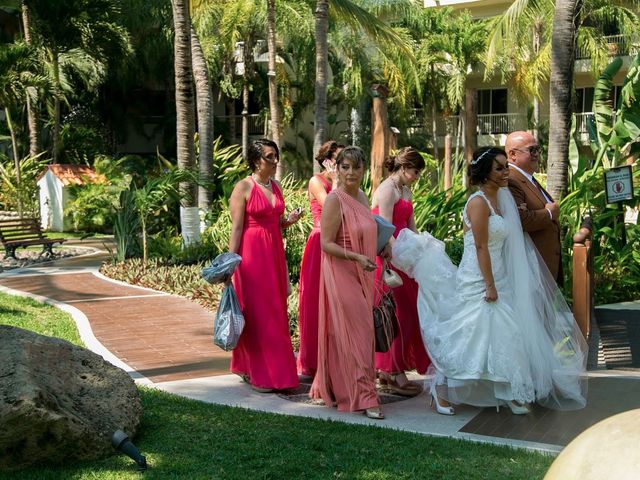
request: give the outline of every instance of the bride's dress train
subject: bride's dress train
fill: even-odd
[[[585,370],[587,350],[585,342],[566,303],[528,236],[522,234],[517,208],[507,189],[500,189],[499,197],[501,216],[490,208],[488,245],[498,297],[497,302],[485,303],[485,283],[479,268],[472,230],[464,234],[464,253],[458,269],[454,266],[445,252],[443,243],[427,233],[416,234],[407,229],[400,232],[393,247],[393,264],[415,279],[419,286],[418,309],[423,340],[435,367],[435,382],[439,385],[438,394],[454,404],[463,403],[482,407],[498,405],[513,400],[524,403],[536,402],[555,409],[578,409],[586,405],[586,382],[582,376]],[[470,227],[465,205],[464,220]],[[478,195],[486,199],[480,191],[470,197]]]

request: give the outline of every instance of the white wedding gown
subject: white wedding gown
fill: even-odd
[[[566,303],[528,236],[523,235],[515,202],[506,188],[499,192],[499,207],[503,216],[497,214],[481,191],[477,192],[468,199],[480,196],[486,200],[491,212],[488,222],[488,247],[499,300],[491,303],[485,302],[485,283],[479,267],[473,234],[470,229],[464,234],[464,253],[458,269],[454,266],[444,251],[444,244],[427,233],[416,234],[407,229],[401,231],[393,247],[392,263],[417,281],[419,286],[418,309],[423,340],[435,367],[435,381],[439,385],[438,394],[454,404],[464,403],[481,407],[499,405],[511,400],[526,403],[536,402],[552,408],[567,409],[582,408],[586,403],[586,383],[583,379],[586,362],[586,344]],[[462,217],[469,228],[466,205]]]

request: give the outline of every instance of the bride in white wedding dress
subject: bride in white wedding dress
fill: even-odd
[[[526,404],[535,402],[554,409],[579,409],[586,405],[586,381],[583,376],[586,366],[587,346],[570,310],[528,235],[523,234],[517,207],[507,187],[508,167],[505,151],[490,147],[478,150],[469,166],[469,179],[480,189],[470,196],[464,209],[464,254],[457,269],[444,251],[444,244],[427,233],[416,234],[407,229],[401,231],[393,247],[392,263],[417,281],[419,287],[418,308],[423,340],[435,368],[429,391],[439,413],[453,415],[453,407],[446,404],[467,404],[482,407],[508,405],[514,413],[529,413]]]

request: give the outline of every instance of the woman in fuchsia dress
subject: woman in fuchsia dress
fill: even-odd
[[[237,346],[232,352],[231,371],[239,375],[256,390],[263,393],[297,387],[299,383],[289,331],[287,312],[287,297],[288,277],[281,230],[298,221],[300,214],[295,211],[284,217],[285,206],[280,184],[273,178],[279,158],[278,146],[269,140],[257,140],[250,146],[247,159],[253,173],[235,185],[230,201],[232,227],[228,251],[237,253],[243,258],[232,278],[245,320],[245,326]]]
[[[388,265],[399,274],[404,284],[391,290],[395,301],[399,331],[389,350],[384,353],[376,353],[376,366],[381,387],[406,396],[413,396],[421,393],[421,386],[408,380],[404,372],[415,369],[420,373],[425,373],[430,363],[421,335],[417,308],[418,284],[402,272]],[[385,161],[385,165],[390,174],[380,185],[374,194],[373,203],[373,211],[394,224],[395,228],[394,239],[404,227],[416,232],[410,185],[416,181],[425,165],[423,158],[414,148],[407,147]],[[378,268],[376,272],[376,282],[381,285],[382,263],[378,258]]]
[[[320,220],[325,199],[334,187],[337,180],[335,162],[337,155],[344,146],[332,140],[323,144],[316,157],[316,161],[320,164],[322,171],[311,178],[309,182],[308,193],[314,225],[306,244],[301,265],[300,276],[299,317],[300,346],[297,361],[298,373],[307,376],[314,376],[317,369],[318,327],[318,321],[321,249],[320,244]]]

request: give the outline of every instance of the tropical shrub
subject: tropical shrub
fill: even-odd
[[[102,184],[89,184],[87,185],[75,186],[70,188],[70,195],[73,199],[68,203],[64,213],[70,218],[74,231],[99,232],[104,232],[112,230],[115,214],[119,204],[118,198],[122,188],[116,185]]]
[[[37,185],[37,181],[42,173],[48,160],[42,158],[42,155],[26,157],[20,161],[21,183],[19,188],[16,179],[15,163],[4,154],[0,152],[0,205],[5,210],[18,210],[18,200],[21,200],[23,210],[25,214],[37,217],[39,216],[39,190]]]
[[[572,279],[572,236],[578,231],[585,216],[590,216],[593,223],[593,236],[595,288],[596,303],[608,303],[631,300],[640,298],[640,235],[640,226],[625,224],[623,213],[620,206],[606,203],[606,197],[604,189],[604,169],[600,160],[591,168],[585,168],[588,162],[583,158],[577,170],[570,178],[570,192],[561,202],[561,223],[565,234],[563,240],[563,266],[565,273],[565,294],[570,298]],[[635,198],[640,198],[640,171],[636,168],[634,172]]]
[[[177,231],[175,227],[171,227],[150,236],[149,239],[149,257],[170,264],[178,264],[189,265],[213,259],[220,252],[212,242],[206,237],[201,238],[201,242],[188,246],[184,246],[182,237]]]

